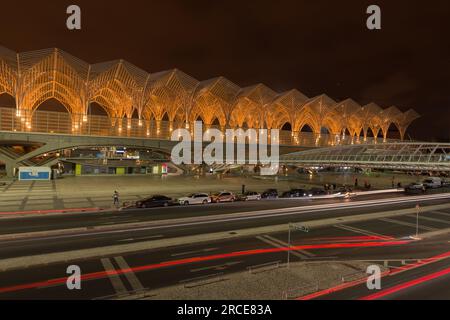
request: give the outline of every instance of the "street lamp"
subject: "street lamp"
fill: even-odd
[[[416,240],[419,240],[419,216],[421,209],[419,204],[417,204],[416,207]]]

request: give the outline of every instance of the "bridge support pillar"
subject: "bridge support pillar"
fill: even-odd
[[[1,159],[4,164],[5,164],[6,176],[8,178],[14,178],[15,176],[16,168],[18,168],[18,164],[14,161],[13,160],[5,159],[2,157]]]
[[[5,163],[6,169],[6,174],[7,178],[14,178],[15,176],[16,168],[16,164],[12,162],[8,163]]]

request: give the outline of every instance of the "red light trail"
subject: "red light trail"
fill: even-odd
[[[230,258],[255,255],[301,250],[316,249],[354,248],[392,246],[403,245],[411,242],[409,241],[405,241],[400,241],[369,242],[353,243],[339,243],[323,244],[307,245],[265,249],[259,249],[236,252],[198,257],[189,258],[169,261],[126,269],[122,269],[113,271],[104,271],[86,274],[81,276],[81,281],[94,280],[110,276],[119,275],[134,272],[140,272],[181,265]],[[58,278],[44,281],[6,287],[0,288],[0,294],[5,293],[50,286],[61,285],[66,283],[67,278]]]

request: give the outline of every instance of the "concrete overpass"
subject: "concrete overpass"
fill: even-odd
[[[407,170],[422,171],[450,171],[450,144],[438,143],[406,142],[383,142],[347,145],[339,145],[331,147],[321,147],[305,145],[280,144],[280,164],[302,167],[351,167]],[[0,161],[5,164],[8,177],[14,177],[14,169],[23,166],[52,166],[65,158],[53,155],[67,149],[93,147],[111,147],[116,146],[149,150],[165,155],[169,162],[171,150],[177,143],[164,138],[150,138],[82,135],[38,133],[0,131]],[[28,150],[20,154],[14,151],[11,146],[26,146]],[[54,153],[52,156],[45,157],[39,163],[32,159],[43,155]]]
[[[47,154],[75,148],[98,147],[124,147],[150,150],[164,154],[169,158],[172,149],[178,142],[171,141],[166,138],[150,138],[128,137],[105,136],[58,134],[20,132],[0,131],[0,162],[4,163],[6,167],[6,172],[8,177],[14,177],[14,169],[23,166],[50,166],[63,159],[63,157],[49,157],[38,163],[32,161],[33,158]],[[293,145],[280,145],[280,154],[290,153],[308,149],[312,147],[304,147]],[[10,146],[24,146],[28,148],[30,152],[17,153]]]
[[[171,148],[177,143],[167,140],[159,139],[147,139],[127,137],[82,136],[58,134],[50,134],[15,132],[0,132],[0,161],[6,164],[7,177],[13,177],[14,168],[21,166],[43,165],[31,162],[31,159],[41,155],[62,150],[82,147],[115,146],[133,147],[160,151],[164,153],[170,153]],[[33,151],[18,154],[7,148],[14,145],[29,146]],[[51,162],[42,164],[48,166]]]

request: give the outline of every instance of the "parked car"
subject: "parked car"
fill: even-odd
[[[354,190],[350,187],[348,186],[344,186],[340,188],[336,191],[343,194],[352,193],[353,191]]]
[[[218,193],[214,194],[211,198],[211,201],[216,203],[227,202],[234,202],[236,199],[236,197],[232,192],[225,191]]]
[[[328,195],[327,194],[327,192],[325,190],[318,188],[313,188],[307,193],[309,197],[318,196]]]
[[[296,198],[303,197],[307,196],[307,191],[303,189],[292,189],[292,190],[285,192],[282,194],[282,198]]]
[[[279,195],[277,190],[275,189],[269,189],[265,191],[261,194],[261,197],[264,199],[278,198]]]
[[[443,180],[442,182],[442,186],[445,187],[450,187],[450,181],[448,180]]]
[[[180,205],[187,205],[206,204],[211,203],[211,199],[208,194],[204,193],[194,193],[196,194],[191,194],[185,197],[179,198],[178,201]]]
[[[442,187],[442,179],[438,177],[432,177],[424,180],[423,185],[428,189],[433,189]]]
[[[246,192],[238,198],[240,199],[238,200],[245,201],[258,201],[262,199],[262,195],[256,192],[249,191],[247,192]]]
[[[408,194],[414,194],[425,193],[426,189],[424,185],[425,184],[419,183],[412,183],[405,187],[405,192]]]
[[[139,208],[164,207],[167,207],[171,205],[173,205],[173,201],[171,198],[161,195],[154,195],[154,196],[141,200],[137,201],[136,203],[136,207]]]

